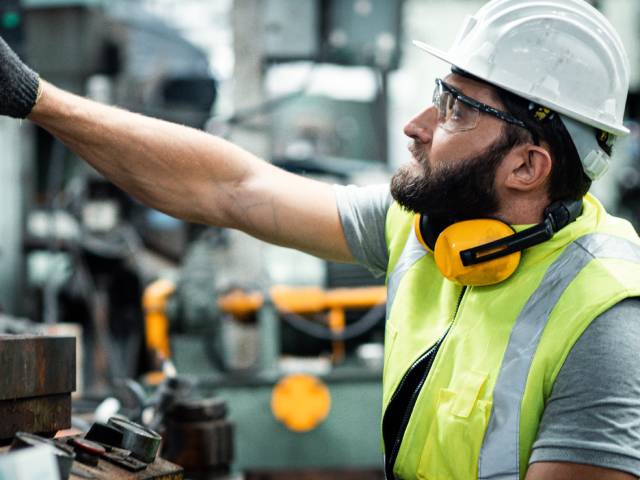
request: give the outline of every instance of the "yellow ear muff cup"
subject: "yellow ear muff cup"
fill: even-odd
[[[492,219],[475,219],[455,223],[444,230],[437,239],[434,252],[435,262],[442,274],[450,280],[462,285],[479,286],[495,284],[505,280],[517,269],[521,256],[520,251],[496,259],[468,266],[464,266],[459,252],[479,246],[513,235],[514,231],[510,226],[498,220]]]

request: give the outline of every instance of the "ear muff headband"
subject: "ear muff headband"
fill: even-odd
[[[559,230],[573,221],[580,215],[582,208],[582,201],[571,201],[567,202],[556,202],[545,209],[543,222],[516,234],[509,225],[495,219],[476,219],[453,223],[437,234],[437,239],[433,248],[429,246],[428,238],[435,237],[427,216],[415,215],[414,228],[418,239],[423,246],[434,253],[435,262],[442,274],[450,280],[463,285],[491,285],[505,280],[513,274],[519,265],[522,250],[533,246],[548,240]]]

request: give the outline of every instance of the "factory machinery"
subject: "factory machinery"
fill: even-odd
[[[287,250],[270,250],[232,232],[189,225],[143,207],[100,178],[44,131],[2,120],[0,130],[6,150],[0,193],[9,213],[0,219],[0,281],[0,311],[36,319],[32,323],[0,318],[0,331],[24,334],[0,339],[0,360],[10,373],[0,378],[0,456],[0,467],[25,475],[55,452],[54,469],[61,478],[171,478],[268,480],[273,479],[381,479],[380,415],[385,297],[383,283],[361,268],[313,260]],[[216,98],[217,84],[205,55],[175,32],[129,3],[94,0],[29,0],[4,2],[0,7],[2,34],[44,78],[72,91],[133,110],[204,129]],[[375,155],[381,171],[386,157],[386,74],[399,63],[400,1],[273,0],[266,3],[263,67],[299,60],[369,66],[383,78],[371,103],[332,102],[325,123],[301,126],[301,136],[330,139],[325,145],[342,145],[344,149],[295,159],[281,147],[265,154],[283,168],[340,183],[355,182],[360,170],[375,170],[368,159]],[[226,122],[238,130],[255,115],[278,109],[271,133],[279,146],[301,140],[290,137],[296,122],[327,101],[300,96],[242,111]],[[356,124],[371,125],[376,137],[336,137],[322,129],[339,122],[330,115],[347,112]],[[50,336],[60,321],[81,324],[77,346],[71,338]],[[287,23],[292,11],[300,21]],[[118,408],[104,408],[114,398]]]
[[[378,322],[380,306],[345,328],[345,309],[379,305],[385,294],[378,289],[340,290],[325,293],[275,288],[266,299],[260,294],[232,293],[218,300],[222,309],[239,317],[257,314],[258,327],[265,346],[260,351],[259,369],[237,375],[226,374],[197,380],[167,375],[166,363],[170,361],[166,333],[163,301],[172,289],[166,282],[158,282],[148,288],[145,299],[149,345],[164,364],[163,380],[153,395],[138,394],[141,408],[136,416],[143,425],[121,416],[113,416],[105,422],[93,421],[80,428],[82,414],[77,411],[73,428],[71,394],[75,389],[75,338],[21,335],[0,335],[0,357],[6,373],[0,384],[0,414],[4,420],[0,428],[0,473],[7,478],[177,479],[194,478],[217,480],[240,478],[298,478],[299,472],[317,471],[315,478],[380,478],[375,466],[377,461],[376,425],[367,426],[379,407],[379,363],[341,368],[334,366],[345,361],[345,340]],[[294,315],[328,308],[331,319],[333,368],[311,374],[308,368],[278,366],[279,315]],[[47,471],[48,460],[43,451],[53,455],[56,463]],[[234,476],[240,470],[245,476]]]
[[[314,287],[273,287],[264,292],[232,291],[218,298],[220,330],[234,328],[243,331],[238,335],[224,335],[226,351],[236,349],[236,353],[212,352],[209,337],[181,331],[168,335],[171,320],[166,316],[177,287],[172,282],[161,280],[147,287],[145,295],[147,346],[163,369],[147,378],[160,378],[174,367],[180,372],[192,372],[197,378],[200,391],[212,393],[227,402],[236,440],[235,464],[238,469],[257,478],[293,478],[302,471],[316,470],[316,478],[381,478],[379,470],[380,452],[378,419],[381,406],[382,345],[379,340],[384,322],[385,294],[384,287],[339,288],[326,290]]]
[[[5,370],[0,383],[0,417],[4,420],[0,426],[0,478],[19,480],[116,479],[144,480],[149,479],[180,480],[184,478],[200,478],[212,480],[231,480],[230,467],[233,456],[232,425],[226,420],[226,403],[217,399],[187,398],[165,391],[156,413],[162,415],[162,420],[154,422],[163,436],[154,430],[121,416],[113,416],[105,422],[93,421],[85,431],[72,427],[72,408],[71,395],[75,388],[75,339],[71,337],[20,335],[0,335],[0,359]]]

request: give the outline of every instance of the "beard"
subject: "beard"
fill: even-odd
[[[502,136],[478,155],[454,162],[445,162],[442,167],[435,169],[430,165],[428,154],[419,142],[415,141],[408,147],[418,164],[403,165],[391,178],[391,193],[395,201],[405,209],[412,212],[454,221],[495,216],[500,206],[495,187],[495,176],[497,169],[505,155],[513,148],[513,143],[506,134]]]

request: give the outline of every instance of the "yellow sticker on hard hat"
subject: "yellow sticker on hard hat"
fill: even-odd
[[[554,112],[548,108],[540,106],[538,106],[536,110],[533,112],[533,116],[535,120],[541,122],[545,120],[550,117],[550,115]]]

